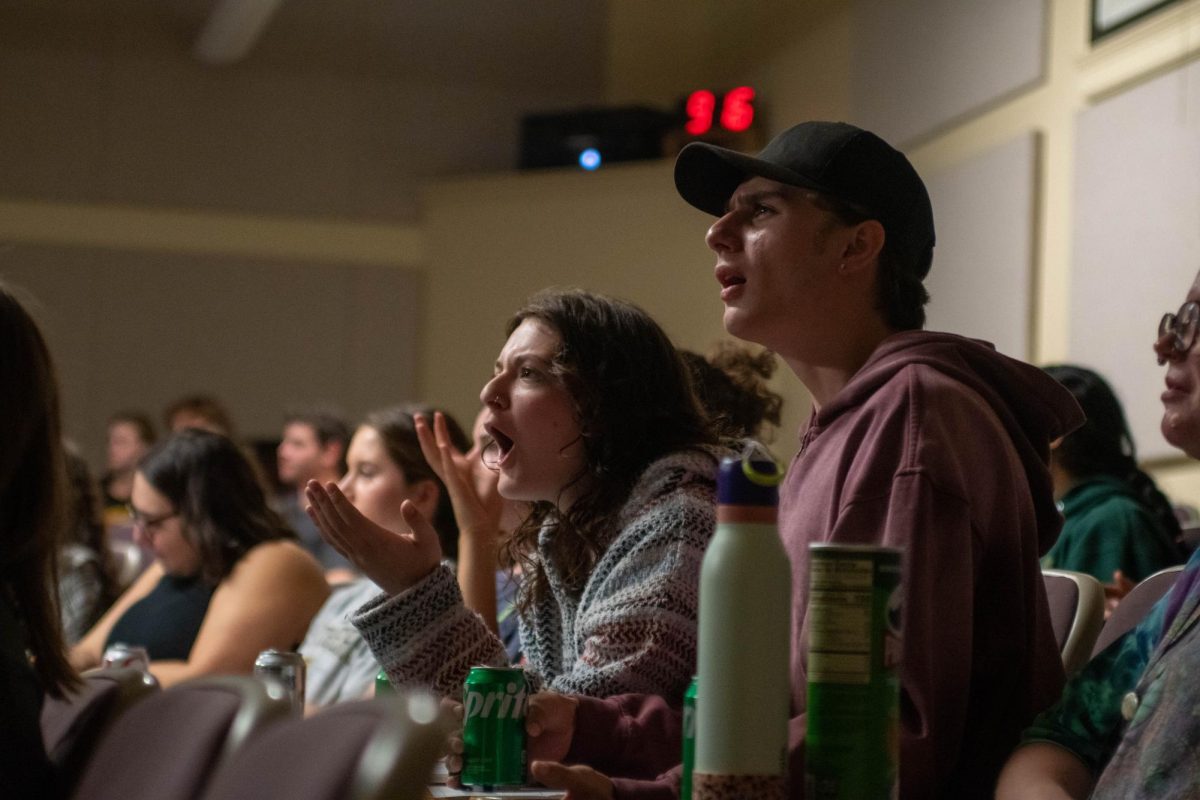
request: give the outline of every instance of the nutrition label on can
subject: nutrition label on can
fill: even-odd
[[[871,558],[842,558],[815,559],[812,563],[808,613],[810,624],[810,647],[808,665],[808,679],[815,682],[866,685],[872,680],[872,643],[874,639],[872,618],[875,563]]]

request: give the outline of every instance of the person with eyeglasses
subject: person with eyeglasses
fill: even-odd
[[[266,648],[293,650],[304,637],[308,624],[330,593],[320,565],[296,543],[293,533],[269,506],[253,466],[235,443],[223,435],[191,428],[162,441],[139,463],[132,486],[129,510],[137,543],[154,553],[155,561],[130,587],[71,651],[71,662],[78,670],[98,666],[107,647],[118,642],[147,648],[151,673],[165,686],[204,674],[251,673],[256,655]]]
[[[1113,642],[1068,683],[1059,702],[1037,718],[1006,765],[997,788],[996,800],[1061,800],[1067,798],[1200,798],[1200,692],[1196,678],[1200,666],[1200,553],[1195,551],[1173,586],[1137,626]],[[1161,430],[1168,442],[1193,458],[1200,458],[1200,351],[1194,347],[1200,318],[1200,274],[1178,312],[1165,314],[1159,324],[1154,349],[1160,365],[1167,365]]]

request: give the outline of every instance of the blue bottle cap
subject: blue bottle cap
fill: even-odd
[[[752,442],[740,457],[730,457],[722,460],[718,474],[718,503],[722,505],[761,506],[775,507],[778,502],[778,484],[783,480],[784,470],[771,457],[762,445]]]

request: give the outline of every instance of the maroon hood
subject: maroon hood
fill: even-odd
[[[971,388],[990,405],[1008,433],[1027,472],[1038,516],[1038,529],[1051,540],[1040,542],[1043,552],[1051,546],[1061,526],[1061,517],[1055,506],[1052,489],[1046,470],[1049,458],[1049,443],[1073,431],[1084,422],[1084,414],[1071,393],[1040,368],[999,353],[990,343],[946,333],[923,331],[907,331],[890,336],[879,345],[868,360],[835,397],[813,417],[804,438],[810,441],[842,414],[856,409],[900,370],[918,364],[933,368]]]

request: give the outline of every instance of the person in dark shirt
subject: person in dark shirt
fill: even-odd
[[[72,662],[79,670],[99,665],[105,648],[116,643],[147,647],[151,671],[163,685],[206,674],[250,673],[257,653],[268,648],[291,650],[303,639],[310,620],[330,593],[317,561],[299,546],[279,516],[269,508],[254,468],[238,446],[225,436],[200,429],[186,429],[161,442],[139,464],[132,487],[131,510],[137,543],[153,552],[155,561],[71,651]]]
[[[1087,417],[1084,425],[1058,442],[1052,451],[1051,468],[1055,494],[1064,516],[1064,526],[1059,538],[1042,560],[1043,567],[1070,570],[1091,574],[1103,583],[1114,582],[1110,594],[1121,584],[1123,577],[1136,582],[1163,568],[1182,563],[1185,559],[1178,542],[1181,528],[1171,506],[1150,476],[1138,467],[1134,442],[1120,402],[1109,384],[1097,372],[1078,365],[1062,364],[1044,367],[1047,372],[1072,392]]]

